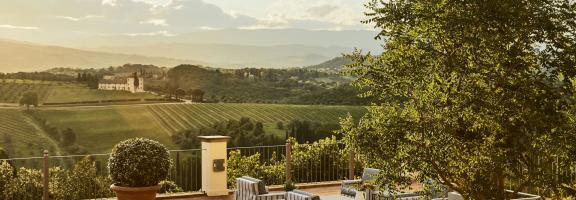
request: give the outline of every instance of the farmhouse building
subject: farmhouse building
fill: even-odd
[[[135,72],[132,76],[125,77],[111,76],[106,76],[98,82],[98,89],[101,90],[111,90],[128,91],[133,93],[144,92],[144,78],[139,77]]]

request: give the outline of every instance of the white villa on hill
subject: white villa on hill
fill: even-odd
[[[144,92],[144,78],[139,78],[135,72],[132,77],[120,77],[112,75],[108,75],[103,77],[104,78],[100,80],[98,84],[98,89],[101,90],[115,90],[128,91],[133,93]]]

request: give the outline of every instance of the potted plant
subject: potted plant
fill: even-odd
[[[286,181],[284,185],[284,189],[286,192],[295,190],[296,188],[297,190],[297,187],[294,182],[290,181]]]
[[[116,193],[118,200],[151,200],[155,199],[156,193],[160,189],[159,182],[166,179],[172,163],[170,159],[168,150],[163,145],[156,141],[140,138],[135,138],[119,142],[113,149],[108,162],[108,166],[110,177],[113,183],[110,188]]]

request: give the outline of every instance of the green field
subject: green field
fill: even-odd
[[[44,149],[48,149],[53,153],[60,154],[61,150],[58,148],[58,144],[46,135],[37,125],[32,118],[20,110],[12,109],[0,109],[0,147],[4,148],[11,157],[34,157],[41,156]]]
[[[127,91],[110,91],[91,89],[83,85],[75,84],[62,84],[64,85],[54,86],[44,102],[45,103],[56,103],[71,102],[94,101],[108,100],[129,99],[156,98],[158,98],[158,96],[148,93],[131,93]]]
[[[134,137],[144,137],[157,140],[166,145],[170,149],[178,149],[176,145],[172,144],[170,136],[180,130],[205,126],[210,126],[212,123],[230,119],[238,119],[243,116],[265,123],[268,130],[272,128],[272,124],[278,122],[286,123],[293,119],[336,123],[340,117],[344,116],[348,113],[358,116],[365,112],[365,108],[349,106],[308,106],[261,104],[159,104],[157,105],[138,105],[102,107],[46,108],[38,110],[40,116],[52,125],[60,129],[71,128],[76,132],[78,144],[84,147],[91,153],[106,153],[119,141]]]
[[[22,80],[8,80],[4,82],[0,82],[0,102],[5,103],[18,103],[19,99],[24,93],[28,91],[37,93],[39,98],[39,102],[45,102],[53,87],[53,83],[48,82],[30,81],[23,82]]]
[[[65,103],[72,102],[95,101],[110,100],[129,99],[158,98],[158,96],[148,93],[135,93],[135,94],[125,91],[105,91],[88,88],[86,85],[74,83],[66,82],[43,81],[21,80],[7,80],[0,83],[0,103],[18,103],[19,100],[23,93],[29,91],[38,93],[40,103]]]
[[[248,117],[254,120],[265,123],[288,122],[293,119],[306,120],[320,122],[328,122],[335,123],[339,121],[339,118],[345,116],[348,112],[357,117],[364,113],[364,107],[346,106],[313,106],[291,105],[265,104],[195,104],[163,105],[157,105],[147,106],[147,108],[153,115],[155,119],[163,128],[169,132],[176,132],[180,130],[209,126],[216,122],[233,119],[237,120],[242,117]]]

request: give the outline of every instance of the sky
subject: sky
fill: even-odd
[[[32,40],[64,39],[83,36],[103,36],[124,35],[128,36],[151,35],[169,37],[185,33],[206,30],[229,29],[296,29],[319,30],[363,30],[371,28],[359,22],[364,19],[364,1],[358,0],[2,0],[0,8],[0,38]]]

